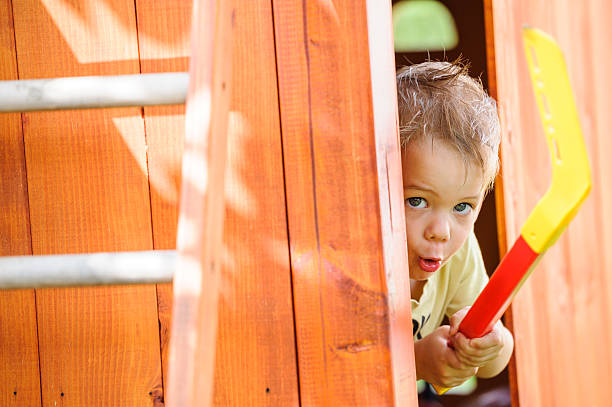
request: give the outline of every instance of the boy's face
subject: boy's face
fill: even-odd
[[[432,276],[463,244],[472,229],[482,203],[484,190],[483,172],[476,164],[470,165],[466,172],[465,165],[459,153],[444,141],[417,140],[410,143],[403,153],[402,159],[409,270],[411,279],[423,281]]]

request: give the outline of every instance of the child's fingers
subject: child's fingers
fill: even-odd
[[[474,376],[477,372],[477,366],[469,363],[464,363],[459,359],[457,354],[453,350],[449,348],[450,353],[447,357],[447,368],[441,378],[447,387],[453,387],[462,383],[470,377]]]
[[[473,369],[474,365],[471,363],[465,363],[462,361],[471,359],[466,355],[460,354],[457,350],[450,347],[447,347],[444,357],[448,366],[457,372],[466,372]]]
[[[457,351],[449,346],[447,346],[444,353],[443,357],[447,365],[453,369],[458,370],[462,370],[467,368],[468,366],[464,365],[458,357]]]
[[[450,334],[451,336],[455,335],[458,331],[458,328],[461,322],[471,307],[468,306],[458,311],[450,317],[449,321],[450,329]]]
[[[457,358],[463,365],[480,367],[497,357],[500,349],[490,348],[486,350],[475,349],[469,346],[469,340],[464,337],[462,338],[458,338],[455,342],[455,353]]]
[[[457,352],[457,357],[463,365],[474,367],[480,367],[495,359],[498,355],[498,353],[492,353],[481,355],[476,355],[478,356]]]
[[[495,331],[493,331],[488,334],[480,338],[475,338],[470,340],[469,343],[470,347],[481,351],[485,351],[492,348],[500,348],[503,346],[503,342],[502,333]]]
[[[499,345],[495,340],[481,341],[477,342],[477,346],[474,346],[475,339],[470,340],[460,333],[458,333],[453,337],[452,341],[456,356],[462,363],[471,366],[481,366],[494,359],[498,356],[502,348],[501,343]]]
[[[473,348],[474,352],[485,352],[491,349],[503,347],[503,333],[499,331],[495,330],[482,337],[478,338],[469,339],[459,332],[452,336],[452,340],[453,346],[458,346],[464,348]]]

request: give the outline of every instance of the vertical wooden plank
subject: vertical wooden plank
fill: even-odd
[[[611,129],[607,112],[611,106],[612,83],[600,68],[606,61],[599,59],[608,53],[602,35],[609,34],[608,22],[612,14],[610,5],[589,1],[578,6],[561,1],[546,2],[493,2],[493,20],[496,50],[496,69],[503,130],[502,153],[507,236],[509,241],[514,240],[529,211],[546,190],[550,177],[549,160],[527,72],[520,30],[524,23],[542,29],[556,38],[565,55],[593,171],[593,192],[563,236],[549,252],[515,300],[512,308],[516,350],[516,371],[520,406],[549,405],[562,406],[585,405],[606,405],[612,367],[612,353],[608,347],[612,334],[609,328],[612,311],[608,298],[612,290],[605,266],[610,265],[607,252],[609,216],[605,210],[606,190],[610,190],[605,159],[611,152],[607,137]]]
[[[38,354],[38,341],[36,327],[35,295],[33,290],[0,291],[0,378],[0,404],[6,406],[40,406],[40,378]],[[1,114],[0,120],[0,256],[31,254],[31,243],[23,135],[20,114]],[[11,0],[3,0],[0,4],[0,80],[13,80],[18,79],[12,7]]]
[[[609,40],[612,36],[612,9],[609,3],[601,0],[591,0],[587,9],[587,26],[590,30],[589,46],[585,47],[587,57],[593,61],[588,67],[590,72],[582,78],[589,81],[591,93],[588,97],[592,107],[586,116],[591,118],[589,128],[596,136],[590,147],[594,180],[592,195],[594,213],[590,215],[590,220],[595,220],[596,234],[592,234],[589,243],[593,243],[594,237],[597,250],[599,270],[595,279],[589,282],[588,289],[594,289],[600,294],[594,298],[602,302],[604,312],[593,317],[601,319],[597,321],[596,346],[603,346],[607,352],[608,360],[603,360],[591,344],[588,348],[597,359],[599,375],[596,382],[598,400],[605,400],[612,375],[612,357],[609,345],[612,339],[612,277],[609,272],[612,267],[612,220],[606,209],[612,204],[612,182],[609,177],[612,172],[612,162],[609,158],[612,153],[612,142],[609,135],[612,130],[612,117],[609,113],[612,109],[612,80],[605,74],[612,65],[612,55],[608,52]],[[591,232],[586,228],[582,228],[582,232]],[[575,277],[583,279],[577,272]],[[580,299],[588,301],[590,297]]]
[[[154,249],[175,249],[178,217],[178,202],[181,174],[181,161],[185,128],[184,105],[144,107],[145,131],[147,146],[147,165],[149,173],[149,181]],[[141,73],[176,72],[184,72],[188,70],[188,61],[192,4],[191,0],[165,1],[136,0],[136,5]],[[167,379],[169,333],[171,320],[172,284],[157,285],[158,316],[159,320],[163,379]]]
[[[332,3],[323,2],[273,1],[274,8],[282,124],[291,256],[294,289],[301,400],[302,405],[393,405],[393,375],[391,367],[389,306],[385,279],[387,262],[383,250],[387,250],[381,217],[386,218],[389,207],[382,208],[378,197],[385,188],[379,184],[378,171],[382,164],[384,143],[380,143],[377,163],[377,138],[384,134],[375,134],[366,2],[341,1]],[[398,148],[389,142],[389,170],[399,171],[392,148]],[[397,185],[388,180],[387,193],[396,199]],[[399,217],[386,222],[400,227]],[[407,287],[388,287],[403,293]],[[395,329],[403,324],[393,321]]]
[[[176,230],[178,218],[178,200],[181,170],[180,165],[183,148],[185,106],[144,107],[146,135],[148,150],[149,178],[151,189],[151,201],[154,249],[176,249]],[[187,72],[188,64],[192,3],[188,0],[168,1],[138,1],[136,3],[141,73],[173,72]]]
[[[496,56],[495,41],[495,27],[493,15],[493,0],[483,0],[484,23],[485,27],[486,57],[486,61],[488,77],[488,89],[489,95],[498,101]],[[503,170],[504,166],[500,156],[500,166],[499,171],[495,180],[494,197],[497,233],[497,244],[499,252],[499,258],[503,258],[509,248],[508,247],[506,227],[506,215],[504,197],[504,181]],[[511,403],[514,407],[519,405],[519,393],[517,377],[516,354],[514,351],[507,366],[508,372],[508,379],[511,399]],[[506,327],[514,334],[512,309],[511,307],[505,312],[503,321]],[[498,102],[498,114],[500,113],[500,105]]]
[[[14,113],[0,115],[1,125],[0,135],[2,139],[0,146],[1,157],[0,162],[1,177],[0,190],[0,229],[2,233],[0,237],[0,253],[7,256],[11,254],[15,255],[28,254],[31,250],[25,163],[24,158],[23,137],[20,114]],[[17,72],[13,20],[11,0],[3,0],[1,4],[2,10],[0,16],[0,80],[13,80],[18,79]]]
[[[4,406],[41,406],[40,378],[38,352],[38,343],[37,339],[35,299],[33,290],[20,290],[18,291],[7,291],[0,293],[0,306],[2,310],[0,314],[0,333],[3,339],[0,343],[0,376],[3,380],[0,384],[0,402]]]
[[[223,249],[222,295],[220,299],[213,397],[216,406],[270,405],[297,406],[299,402],[293,321],[284,195],[283,171],[271,4],[265,0],[237,3],[234,10],[232,77],[232,92],[228,128],[228,160],[226,168],[225,197],[226,201]],[[175,332],[183,330],[173,323],[173,341]],[[177,318],[178,303],[176,301],[173,318]],[[185,390],[183,382],[179,380],[179,391]],[[202,47],[197,55],[202,58]],[[205,315],[210,317],[211,311],[207,310]],[[170,363],[177,364],[174,356]]]
[[[190,80],[186,110],[186,126],[177,245],[179,259],[173,283],[174,296],[168,391],[168,404],[178,406],[212,405],[215,353],[216,345],[223,225],[225,168],[227,151],[227,128],[231,83],[231,56],[233,29],[232,3],[215,0],[194,0],[191,41],[192,53],[190,68]]]
[[[407,253],[403,188],[400,144],[397,120],[397,97],[394,46],[391,22],[391,2],[382,3],[374,0],[367,0],[367,14],[374,130],[376,145],[376,157],[378,172],[378,189],[380,204],[380,216],[387,298],[389,313],[389,339],[391,358],[394,404],[398,406],[418,405],[416,387],[416,375],[412,328],[410,284]]]
[[[181,171],[180,165],[183,148],[185,108],[182,104],[178,106],[157,106],[144,108],[145,124],[148,152],[148,161],[154,245],[154,249],[176,249],[176,230],[178,218],[178,201]],[[183,72],[188,70],[189,45],[192,4],[190,0],[166,1],[146,1],[138,0],[136,4],[140,58],[140,68],[142,73]]]
[[[143,126],[139,108],[23,114],[31,220],[33,254],[41,254],[148,249],[152,247]],[[158,328],[154,287],[119,287],[113,288],[37,290],[37,304],[42,390],[43,405],[151,405],[161,381]],[[22,79],[59,76],[138,73],[138,54],[133,1],[86,1],[75,4],[49,0],[44,2],[26,1],[15,3],[15,24],[19,73]]]
[[[225,194],[226,200],[224,242],[223,294],[219,306],[219,324],[215,378],[214,403],[218,406],[299,406],[299,400],[290,267],[288,244],[283,161],[274,39],[272,4],[270,0],[253,0],[235,3],[231,109],[228,133],[228,158]]]
[[[4,406],[40,406],[40,379],[34,290],[0,291],[0,379],[0,404]],[[0,120],[0,256],[31,254],[31,243],[23,135],[20,114],[1,114]],[[2,0],[0,6],[0,80],[13,80],[18,79],[17,71],[12,7],[11,0]]]
[[[605,76],[592,80],[606,71],[595,65],[610,63],[611,59],[605,56],[600,59],[600,55],[608,55],[609,46],[600,41],[593,43],[599,35],[609,33],[609,27],[602,32],[600,28],[608,26],[612,16],[612,5],[590,1],[581,7],[568,8],[563,1],[558,6],[559,14],[554,31],[560,43],[567,51],[568,67],[588,150],[594,177],[593,193],[586,205],[577,215],[576,223],[570,226],[564,242],[564,258],[560,261],[569,268],[569,283],[572,294],[574,315],[572,328],[576,343],[574,349],[590,349],[583,355],[574,351],[575,374],[578,379],[580,403],[587,405],[604,405],[610,403],[607,390],[612,383],[612,352],[609,345],[612,341],[612,332],[609,328],[612,318],[612,309],[609,297],[612,293],[608,272],[605,268],[611,241],[605,239],[608,226],[612,224],[612,218],[607,212],[601,190],[610,190],[612,182],[609,178],[609,168],[602,167],[612,152],[612,146],[606,144],[612,127],[607,117],[612,105],[612,81]],[[558,333],[565,331],[565,327],[560,326]],[[592,264],[592,259],[597,259],[596,263]],[[592,387],[598,391],[589,391]]]

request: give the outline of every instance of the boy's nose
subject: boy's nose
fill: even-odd
[[[441,218],[432,219],[432,222],[428,226],[425,231],[425,237],[427,240],[434,241],[445,242],[449,240],[450,236],[450,229],[449,224],[446,220]]]

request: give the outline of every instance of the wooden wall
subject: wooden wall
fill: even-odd
[[[579,213],[559,241],[549,251],[513,303],[512,311],[516,350],[515,406],[599,406],[610,405],[608,390],[612,384],[612,352],[610,348],[612,337],[612,276],[610,272],[612,264],[612,219],[606,205],[612,202],[611,163],[612,145],[609,138],[612,128],[612,82],[609,73],[612,68],[608,42],[612,36],[612,8],[606,1],[590,0],[578,3],[559,1],[526,1],[494,0],[492,4],[492,13],[497,91],[502,121],[503,199],[505,206],[505,223],[508,242],[514,242],[527,215],[546,190],[550,180],[549,155],[544,139],[523,51],[521,28],[525,24],[544,30],[556,38],[565,55],[591,164],[594,188]]]
[[[341,1],[335,3],[274,0],[274,9],[289,226],[301,399],[303,405],[416,405],[408,282],[406,275],[405,231],[402,193],[397,132],[395,123],[396,101],[392,41],[390,30],[390,3]],[[396,357],[392,368],[389,358]]]
[[[411,327],[403,216],[401,193],[389,5],[381,8],[372,1],[312,2],[258,0],[236,3],[234,55],[227,172],[223,279],[220,306],[214,405],[416,405]],[[0,255],[40,254],[162,249],[175,247],[184,118],[184,107],[151,107],[0,115]],[[150,286],[0,291],[0,404],[26,406],[163,405],[172,294],[171,285]],[[0,0],[0,80],[187,70],[191,1],[85,0],[77,2]]]
[[[4,172],[1,177],[8,196],[17,196],[19,216],[10,217],[9,222],[29,222],[29,246],[15,250],[40,254],[153,249],[144,122],[139,108],[94,111],[34,113],[14,115],[21,124],[13,127],[12,136],[20,145],[11,157],[4,161],[23,169],[22,189],[11,189]],[[8,353],[0,364],[20,371],[14,380],[2,380],[1,397],[4,405],[78,405],[113,404],[149,405],[162,388],[156,287],[135,287],[41,290],[23,292],[13,295],[27,295],[19,303],[3,292],[3,341],[11,337],[24,349],[31,350],[24,359],[28,368],[21,370],[19,361],[10,360],[21,355],[3,347]],[[11,52],[3,62],[13,65],[12,78],[26,79],[64,76],[136,73],[140,70],[134,1],[68,3],[31,1],[15,2],[4,1],[1,14],[13,24],[2,24],[1,29]],[[10,323],[17,316],[21,324]]]

